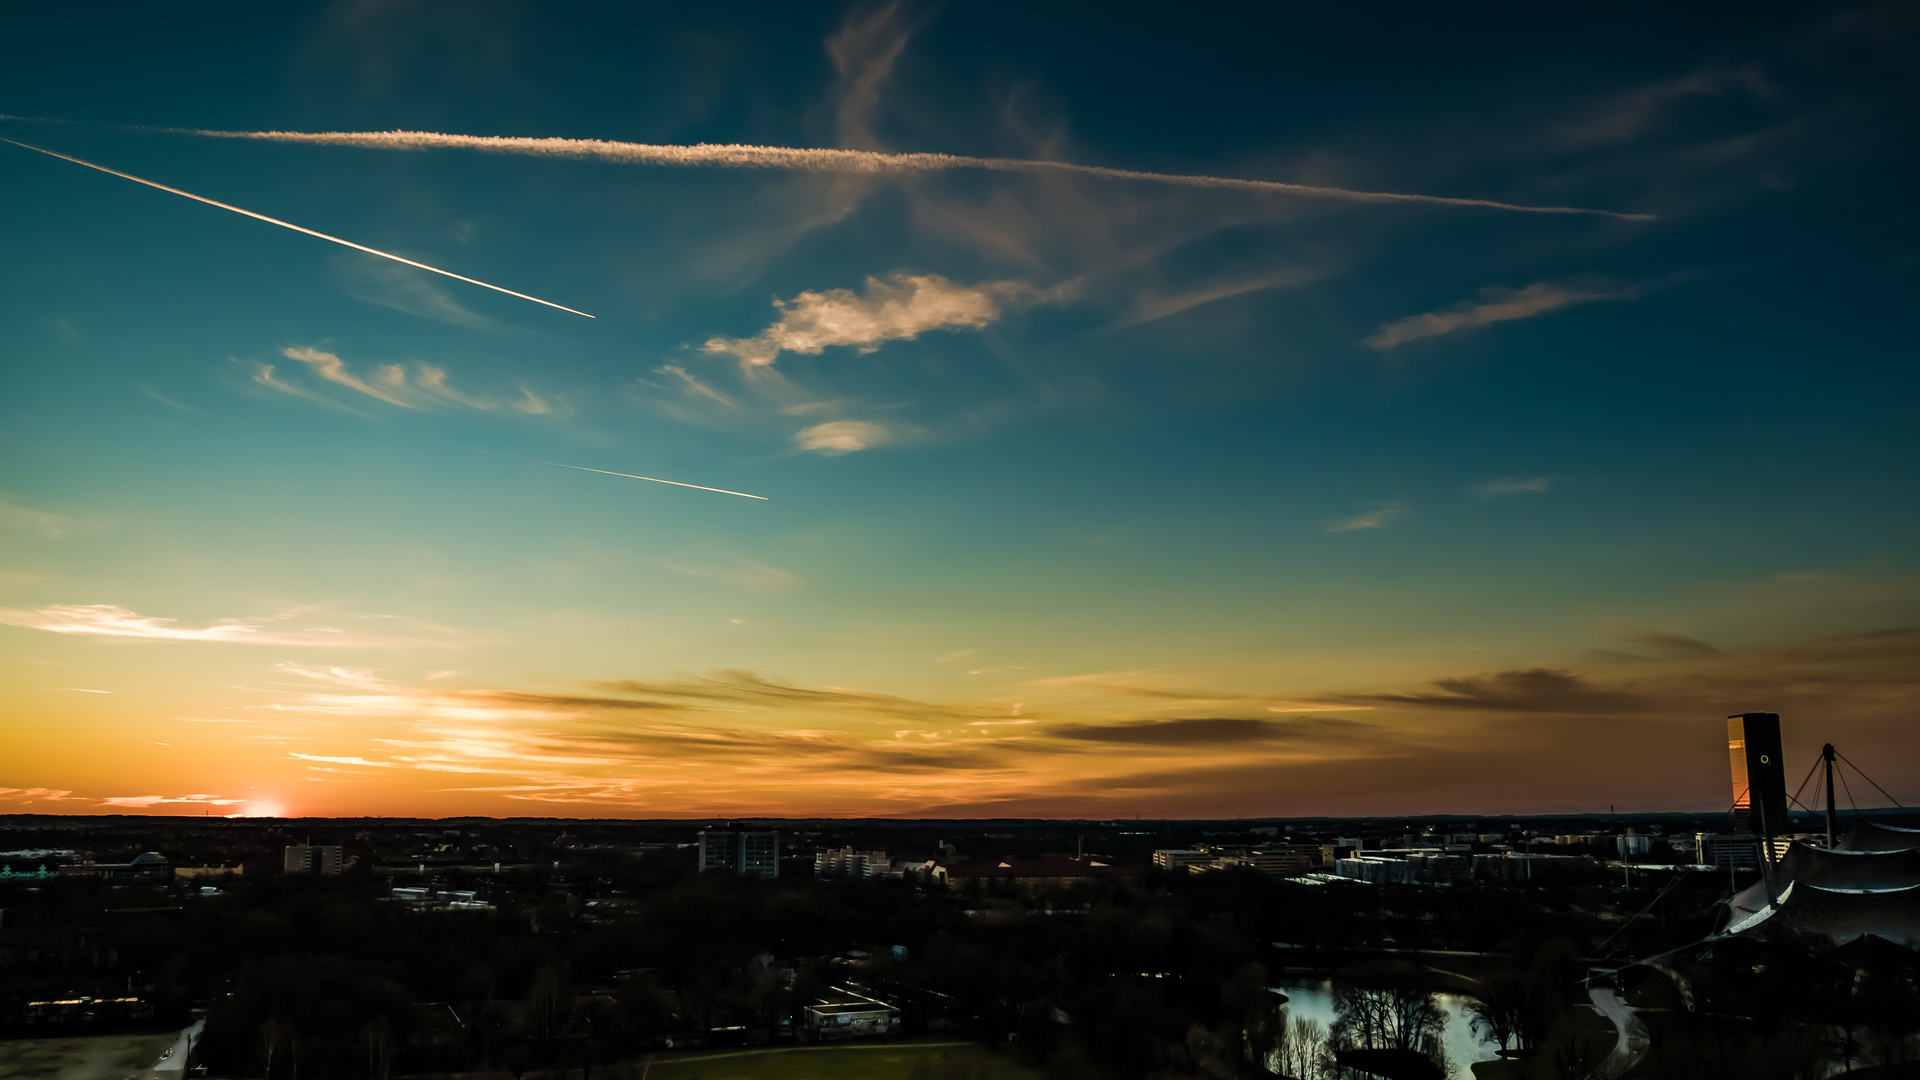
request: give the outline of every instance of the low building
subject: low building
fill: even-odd
[[[849,846],[835,851],[819,851],[815,858],[815,877],[841,877],[864,878],[887,876],[896,872],[888,853],[881,851],[856,851]]]
[[[339,845],[323,845],[301,844],[285,846],[283,856],[283,872],[290,874],[316,874],[322,876],[338,876],[343,868],[343,848]]]
[[[698,833],[698,870],[729,870],[747,876],[774,878],[779,874],[779,846],[777,830],[753,830],[736,822],[723,826],[704,829]]]
[[[1208,861],[1191,863],[1188,868],[1190,873],[1244,869],[1250,869],[1273,876],[1290,877],[1312,872],[1321,864],[1322,848],[1311,845],[1269,845],[1258,848],[1218,849]]]
[[[844,987],[835,987],[819,996],[803,1010],[805,1028],[814,1038],[824,1041],[893,1034],[901,1028],[901,1011],[891,1004]]]
[[[1636,856],[1643,856],[1651,853],[1655,837],[1630,833],[1616,837],[1616,846],[1620,859],[1626,860]]]
[[[82,854],[56,867],[59,877],[81,877],[123,882],[162,883],[172,878],[172,868],[168,858],[156,852],[146,852],[125,863],[97,863],[91,854]]]
[[[174,877],[182,879],[213,878],[226,876],[243,877],[244,866],[238,864],[231,866],[173,867]]]
[[[1541,885],[1566,883],[1586,878],[1596,871],[1598,864],[1592,856],[1583,855],[1548,854],[1508,851],[1499,853],[1477,854],[1472,857],[1472,874],[1475,879],[1522,884],[1536,882]]]
[[[1153,863],[1155,867],[1165,870],[1180,870],[1195,864],[1209,861],[1215,857],[1212,851],[1205,848],[1196,849],[1158,849],[1153,852]]]
[[[430,887],[412,887],[396,886],[390,888],[390,900],[407,906],[440,911],[495,911],[495,905],[478,899],[476,891]]]
[[[1747,837],[1698,832],[1695,836],[1696,865],[1738,870],[1757,870],[1759,866],[1759,843],[1752,837]]]
[[[1337,861],[1335,871],[1338,876],[1374,883],[1419,884],[1438,884],[1464,882],[1471,875],[1472,863],[1466,856],[1412,851],[1393,854],[1357,855]]]
[[[933,880],[955,891],[1032,893],[1093,883],[1138,881],[1143,874],[1142,868],[1114,866],[1095,860],[1058,857],[1036,859],[975,859],[953,865],[935,865],[932,874]]]

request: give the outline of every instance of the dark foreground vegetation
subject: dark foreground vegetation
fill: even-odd
[[[1061,1077],[1440,1077],[1469,1063],[1448,1060],[1442,1033],[1449,1005],[1506,1055],[1474,1067],[1487,1077],[1810,1077],[1910,1059],[1920,1022],[1914,953],[1872,938],[1839,947],[1791,936],[1695,945],[1721,925],[1725,877],[1644,873],[1545,887],[1302,884],[1253,872],[1168,874],[1031,895],[961,895],[912,879],[814,880],[802,871],[770,881],[694,871],[689,851],[651,847],[518,850],[526,869],[468,881],[458,869],[406,869],[368,853],[336,878],[269,873],[132,886],[81,880],[9,885],[0,896],[0,1007],[17,1037],[32,1002],[77,996],[136,999],[145,1015],[98,1016],[94,1028],[207,1024],[195,1059],[214,1077],[296,1080],[466,1073],[589,1077],[664,1051],[806,1043],[805,1006],[830,987],[851,987],[899,1006],[906,1033],[977,1041]],[[1614,1057],[1619,1033],[1595,1008],[1596,987],[1630,1006],[1645,1030],[1630,1061]],[[1286,990],[1304,985],[1332,995],[1334,1015],[1324,1024],[1294,1014]],[[394,886],[475,891],[470,907],[393,899]],[[1665,959],[1593,979],[1627,960],[1673,950]]]

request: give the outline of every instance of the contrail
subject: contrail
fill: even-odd
[[[539,304],[589,318],[596,318],[584,312],[422,263],[221,202],[44,148],[0,137],[0,141],[38,152],[174,194],[360,251]]]
[[[592,468],[501,454],[494,454],[484,451],[473,451],[477,453],[502,457],[529,462],[642,480],[669,485],[732,495],[764,501],[770,501],[767,497],[712,487]]]
[[[458,148],[517,155],[603,160],[633,164],[691,167],[755,168],[866,174],[904,174],[965,169],[1028,173],[1068,173],[1128,181],[1270,193],[1376,203],[1419,203],[1533,213],[1600,216],[1633,221],[1653,220],[1654,216],[1580,207],[1526,205],[1479,199],[1371,191],[1202,175],[1161,173],[1041,160],[963,156],[940,153],[886,153],[870,151],[729,144],[663,145],[588,139],[478,136],[409,131],[355,132],[234,131],[168,128],[144,129],[192,136],[407,150]]]

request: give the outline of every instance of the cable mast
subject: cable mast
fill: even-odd
[[[1835,847],[1837,834],[1836,825],[1836,805],[1834,787],[1834,769],[1836,752],[1832,743],[1825,743],[1822,749],[1822,757],[1825,769],[1826,805],[1825,811],[1826,829],[1826,846],[1830,851]]]

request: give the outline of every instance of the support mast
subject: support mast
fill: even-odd
[[[1828,849],[1833,849],[1836,842],[1836,807],[1834,787],[1834,770],[1836,751],[1831,742],[1823,745],[1822,753],[1825,769],[1826,801],[1826,839]]]

